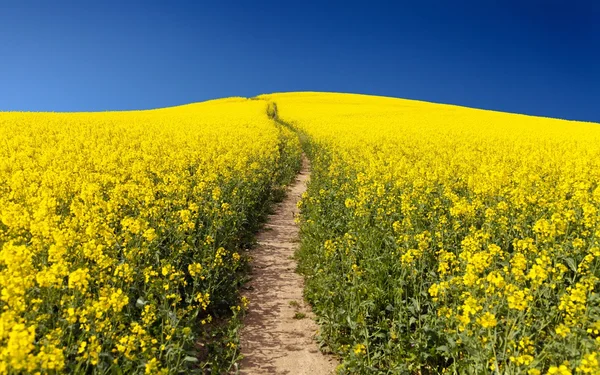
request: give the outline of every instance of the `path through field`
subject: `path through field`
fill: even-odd
[[[258,235],[258,246],[250,252],[253,258],[251,280],[247,285],[248,290],[245,294],[250,300],[249,309],[241,335],[241,348],[244,358],[240,364],[240,374],[293,374],[328,375],[333,373],[336,363],[334,359],[321,353],[313,337],[318,329],[309,306],[303,301],[303,278],[295,272],[296,264],[293,255],[299,244],[299,230],[294,221],[294,217],[298,210],[296,206],[306,188],[309,172],[308,160],[304,157],[302,169],[295,181],[289,188],[285,199],[277,205],[275,213],[270,217],[265,227]]]

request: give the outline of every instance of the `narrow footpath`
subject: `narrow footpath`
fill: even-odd
[[[259,374],[329,375],[334,373],[337,362],[331,357],[321,353],[314,338],[318,328],[313,315],[303,298],[303,278],[295,272],[297,264],[293,257],[299,243],[299,229],[293,220],[298,211],[296,204],[300,199],[310,175],[308,159],[304,158],[302,168],[295,181],[288,189],[285,199],[276,206],[275,213],[270,216],[263,230],[257,236],[258,246],[251,251],[252,261],[251,279],[246,286],[247,290],[244,294],[250,300],[249,309],[241,335],[241,351],[244,357],[239,366],[240,374],[254,375]]]

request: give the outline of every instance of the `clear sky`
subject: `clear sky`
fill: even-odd
[[[229,1],[225,0],[198,1],[30,0],[0,0],[0,110],[65,111],[139,109],[162,107],[228,96],[252,96],[262,93],[286,91],[328,91],[376,94],[529,114],[600,122],[600,2],[593,0],[471,0],[367,1],[362,2],[326,0]]]

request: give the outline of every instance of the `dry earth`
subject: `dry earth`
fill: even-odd
[[[314,338],[318,328],[308,305],[303,300],[303,278],[295,272],[296,264],[293,255],[299,244],[299,229],[293,220],[298,210],[296,204],[305,190],[309,174],[308,160],[304,158],[302,168],[295,181],[289,188],[285,199],[277,205],[275,212],[269,219],[265,227],[257,236],[258,246],[251,251],[252,265],[251,281],[246,285],[247,291],[243,294],[250,299],[249,309],[241,335],[241,350],[244,357],[240,364],[239,374],[293,374],[328,375],[333,373],[337,363],[332,357],[321,353]]]

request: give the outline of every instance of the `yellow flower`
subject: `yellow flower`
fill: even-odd
[[[82,341],[79,346],[78,351],[79,354],[83,353],[86,349],[87,343],[86,341]]]
[[[556,374],[559,375],[572,375],[572,373],[569,368],[565,365],[561,365],[559,366],[551,366],[548,371],[547,374],[552,375]]]
[[[555,332],[560,336],[564,338],[565,337],[571,332],[570,328],[563,324],[561,324],[555,328]]]
[[[600,374],[600,363],[597,352],[593,352],[583,356],[579,365],[576,369],[577,372],[587,374]]]
[[[146,363],[144,373],[148,375],[159,373],[158,371],[160,368],[160,363],[155,357],[151,359]]]
[[[193,263],[188,266],[188,271],[192,277],[193,277],[201,273],[202,271],[202,265],[198,263]]]
[[[357,355],[358,356],[366,353],[366,346],[362,344],[358,343],[359,344],[356,344],[353,350],[355,355]]]
[[[497,325],[497,321],[495,315],[489,312],[485,312],[481,317],[477,318],[477,323],[478,323],[484,328],[492,328],[496,326]]]
[[[522,311],[528,306],[528,302],[532,301],[533,297],[529,293],[529,289],[519,290],[513,287],[507,291],[508,295],[507,300],[509,308],[517,310]]]

